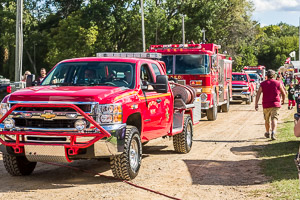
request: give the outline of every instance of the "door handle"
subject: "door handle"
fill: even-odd
[[[162,100],[161,99],[157,99],[156,101],[157,103],[161,103]]]

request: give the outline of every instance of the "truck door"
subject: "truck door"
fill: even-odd
[[[162,127],[163,118],[165,113],[162,112],[162,107],[163,99],[162,94],[157,93],[154,89],[154,87],[150,84],[155,82],[154,81],[154,76],[152,72],[153,71],[147,63],[141,65],[140,78],[140,84],[143,85],[148,85],[148,89],[143,89],[143,93],[144,97],[141,98],[143,106],[142,109],[143,131],[142,140],[148,140],[156,138],[161,136],[164,129],[164,127]]]
[[[162,114],[160,121],[160,126],[162,130],[161,134],[166,133],[170,130],[171,124],[171,116],[173,112],[173,102],[170,90],[168,93],[159,95],[159,99],[161,100],[160,107]],[[160,69],[156,64],[152,63],[151,62],[152,71],[153,69],[154,76],[161,75],[165,74],[165,72],[160,70]]]

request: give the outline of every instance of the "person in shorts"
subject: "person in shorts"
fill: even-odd
[[[268,138],[270,137],[270,127],[271,129],[271,139],[274,140],[276,139],[275,135],[276,133],[277,123],[279,114],[278,112],[281,106],[281,104],[283,105],[286,94],[281,83],[273,78],[275,78],[275,71],[273,70],[268,70],[266,74],[267,76],[267,80],[263,81],[260,85],[260,87],[257,93],[256,99],[255,102],[255,109],[257,112],[258,108],[258,102],[262,93],[263,93],[262,102],[264,116],[265,122],[265,127],[266,131],[265,133],[265,137]],[[280,98],[280,94],[281,94],[282,100],[281,102]],[[271,121],[271,126],[270,124]]]

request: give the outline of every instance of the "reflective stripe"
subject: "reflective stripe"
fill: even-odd
[[[135,91],[131,91],[133,92],[129,92],[116,97],[115,97],[114,101],[116,101],[124,97],[129,96],[135,94],[139,94]]]
[[[140,96],[139,98],[142,100],[146,99],[159,98],[160,97],[171,96],[171,94],[169,93],[166,94],[156,95],[144,97]]]

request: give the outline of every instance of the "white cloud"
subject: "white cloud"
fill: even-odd
[[[252,0],[253,4],[254,3],[256,13],[257,12],[261,12],[274,10],[279,11],[300,11],[300,0]]]

